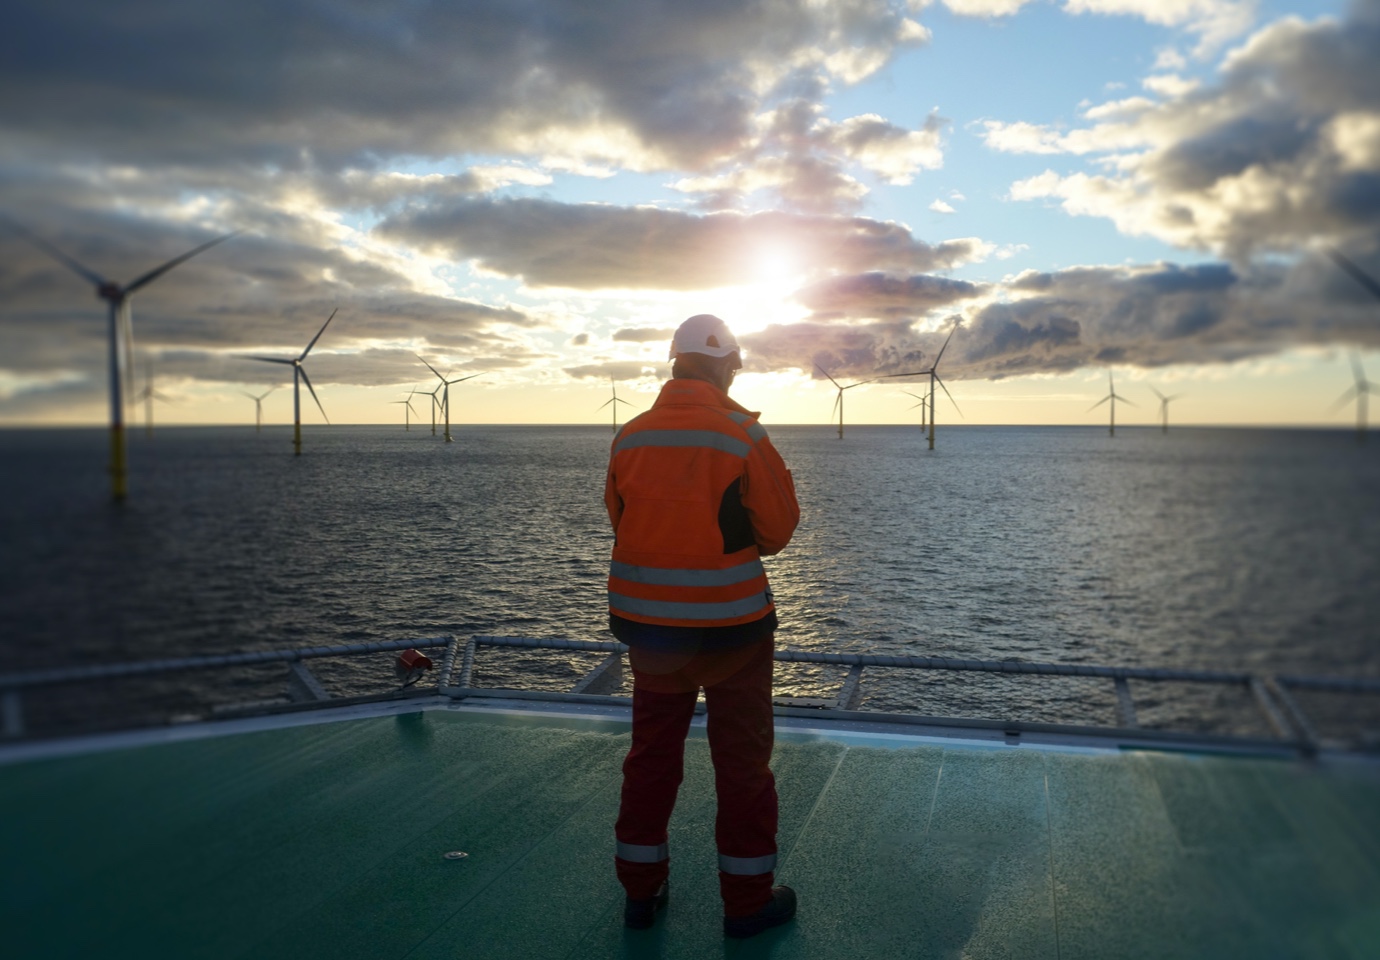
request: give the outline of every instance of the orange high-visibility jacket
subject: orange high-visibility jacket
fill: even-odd
[[[760,556],[776,554],[788,544],[800,517],[792,477],[756,417],[710,383],[690,378],[667,381],[651,410],[627,422],[613,442],[604,497],[616,537],[608,583],[610,614],[632,621],[678,627],[720,627],[754,622],[775,610]]]

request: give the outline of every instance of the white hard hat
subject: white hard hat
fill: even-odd
[[[675,332],[669,354],[669,359],[674,360],[679,354],[694,353],[721,358],[740,351],[736,339],[723,320],[711,314],[699,314],[691,317],[684,321]]]

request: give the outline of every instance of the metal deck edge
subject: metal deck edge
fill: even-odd
[[[1164,731],[970,719],[778,706],[774,710],[777,732],[787,737],[838,739],[895,748],[924,744],[961,744],[974,747],[1113,753],[1126,750],[1146,750],[1335,762],[1339,761],[1380,770],[1380,756],[1325,749],[1311,752],[1298,743]],[[361,700],[347,704],[298,704],[252,716],[198,720],[155,727],[39,740],[0,745],[0,765],[311,725],[417,713],[434,710],[581,721],[597,725],[631,723],[631,698],[517,690],[470,690],[460,697],[418,692],[404,698]],[[699,703],[692,726],[702,729],[704,705]]]

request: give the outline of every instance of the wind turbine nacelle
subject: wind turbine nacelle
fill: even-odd
[[[400,654],[395,664],[395,673],[404,687],[414,684],[429,670],[434,666],[433,661],[416,649],[410,648]]]
[[[110,301],[117,301],[122,299],[124,295],[124,291],[117,283],[108,281],[100,285],[97,289],[98,298]]]

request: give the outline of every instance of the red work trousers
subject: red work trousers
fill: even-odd
[[[630,899],[652,898],[669,874],[668,825],[683,776],[684,744],[701,684],[705,691],[708,735],[717,796],[716,840],[720,861],[720,888],[726,916],[749,916],[770,902],[775,865],[778,800],[769,763],[774,741],[772,702],[773,639],[770,635],[740,650],[680,658],[631,652],[630,659],[635,674],[632,744],[623,766],[624,779],[615,831],[620,855],[615,857],[617,875]]]

